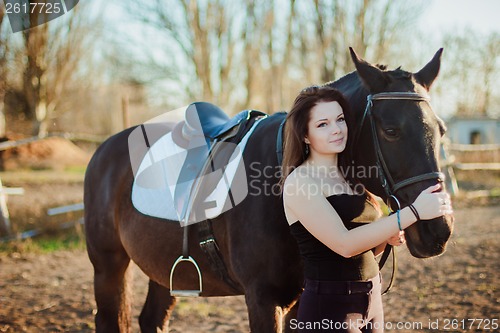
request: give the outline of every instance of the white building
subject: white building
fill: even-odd
[[[466,117],[462,116],[455,116],[446,122],[447,129],[447,135],[453,144],[500,144],[500,120],[495,118],[491,118],[483,116],[470,116]]]

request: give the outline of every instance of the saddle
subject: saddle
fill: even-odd
[[[171,132],[159,134],[161,124],[165,123],[165,117],[139,126],[129,136],[129,149],[135,177],[132,194],[132,200],[136,209],[147,215],[181,222],[182,226],[218,216],[243,200],[247,193],[246,175],[242,162],[242,152],[257,122],[268,115],[257,110],[244,110],[231,119],[217,106],[204,102],[197,102],[178,110],[183,116],[183,120],[177,123]],[[135,159],[132,155],[133,151],[137,152]],[[156,141],[152,146],[149,141]]]
[[[200,126],[204,136],[212,141],[225,136],[230,130],[242,125],[243,122],[257,116],[261,116],[266,115],[260,111],[250,110],[245,110],[230,119],[224,111],[215,105],[205,102],[196,102],[189,105],[186,111],[185,121],[182,132],[184,136],[196,135],[200,128]]]
[[[141,125],[129,135],[129,152],[136,146],[147,148],[145,156],[137,168],[133,168],[135,177],[132,192],[132,200],[134,207],[144,214],[170,220],[179,221],[184,230],[182,254],[172,266],[170,276],[170,286],[171,294],[177,296],[199,296],[202,291],[202,281],[201,272],[195,260],[188,253],[188,226],[197,222],[199,245],[209,259],[212,267],[226,283],[239,292],[239,286],[229,276],[212,230],[211,219],[234,207],[245,198],[248,193],[246,173],[242,161],[242,153],[253,131],[260,120],[268,116],[264,112],[253,110],[244,110],[231,119],[217,106],[204,102],[191,103],[187,108],[175,110],[184,113],[183,120],[175,125],[172,131],[162,136],[150,147],[148,137],[156,134],[151,130],[161,128],[158,123],[164,124],[166,119],[157,120],[148,125]],[[176,290],[173,286],[174,272],[178,264],[186,261],[196,268],[199,278],[199,286],[197,290]]]

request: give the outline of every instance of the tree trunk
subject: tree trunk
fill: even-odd
[[[1,88],[0,86],[0,138],[4,138],[6,135],[6,122],[5,118],[4,105],[5,91],[2,86]]]
[[[33,120],[32,135],[43,137],[47,135],[48,128],[47,95],[47,50],[49,34],[48,25],[45,24],[31,29],[24,32],[24,40],[25,44],[27,61],[24,76],[24,91],[26,95],[30,109],[30,114]],[[38,13],[36,11],[30,14],[30,19],[37,22]]]

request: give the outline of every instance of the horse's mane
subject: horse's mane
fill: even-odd
[[[406,79],[410,78],[412,74],[411,73],[404,70],[400,66],[393,70],[388,70],[387,68],[389,67],[386,65],[380,64],[376,64],[376,67],[380,69],[382,71],[386,73],[391,75],[393,78],[400,79]]]
[[[353,77],[357,77],[356,71],[353,71],[336,80],[334,80],[324,83],[325,86],[331,86],[334,84],[339,84],[346,80],[352,80]]]
[[[412,75],[413,74],[402,69],[401,70],[401,66],[395,69],[396,70],[388,71],[386,70],[385,72],[391,75],[391,77],[395,78],[396,79],[410,79]]]
[[[378,68],[385,73],[390,77],[394,79],[410,79],[412,75],[413,74],[409,72],[404,70],[400,66],[393,70],[387,70],[388,66],[386,65],[380,64],[376,64],[377,69]],[[326,83],[323,85],[328,85],[330,86],[334,84],[337,85],[341,84],[345,81],[348,80],[346,81],[352,82],[351,80],[355,77],[357,77],[356,71],[353,71],[336,80],[333,80]]]

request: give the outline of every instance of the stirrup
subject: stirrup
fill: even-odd
[[[200,297],[202,290],[202,277],[201,272],[197,263],[191,256],[185,257],[181,255],[175,262],[172,267],[170,275],[170,295],[176,297]],[[181,262],[189,262],[193,264],[197,271],[199,280],[199,290],[177,290],[173,289],[173,279],[174,273],[176,266]]]

